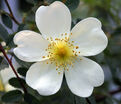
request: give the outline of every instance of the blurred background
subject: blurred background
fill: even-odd
[[[39,32],[36,26],[35,21],[35,13],[38,7],[42,5],[48,5],[55,1],[56,0],[0,0],[0,41],[7,54],[9,58],[13,64],[20,77],[22,81],[26,87],[29,93],[28,94],[24,94],[18,81],[4,56],[3,55],[1,51],[0,54],[0,104],[55,104],[121,104],[121,0],[59,0],[65,3],[69,8],[71,12],[72,16],[72,27],[81,20],[88,17],[95,17],[99,19],[102,23],[102,27],[107,36],[109,41],[108,46],[103,53],[100,53],[99,55],[92,57],[88,57],[95,61],[99,63],[102,67],[104,71],[105,77],[105,81],[103,85],[97,88],[95,88],[92,96],[88,98],[81,98],[72,94],[68,88],[66,83],[64,79],[64,81],[60,91],[56,94],[51,96],[46,97],[40,96],[37,92],[26,85],[25,80],[26,73],[28,69],[32,63],[27,63],[20,60],[16,57],[14,56],[13,51],[12,51],[15,46],[13,42],[13,38],[16,32],[27,29]]]

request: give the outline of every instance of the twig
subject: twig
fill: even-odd
[[[110,95],[114,95],[120,92],[121,92],[121,87],[116,90],[109,92]],[[105,99],[107,97],[105,96],[99,96],[101,97],[97,97],[96,100],[98,102],[99,102]]]
[[[9,10],[11,18],[13,19],[15,23],[19,25],[20,24],[16,19],[14,16],[10,6],[8,2],[8,0],[5,0],[5,2]]]
[[[27,91],[25,87],[17,73],[12,63],[12,62],[8,57],[6,53],[1,44],[0,45],[0,50],[3,54],[11,67],[19,82],[23,89],[24,93],[27,93]]]

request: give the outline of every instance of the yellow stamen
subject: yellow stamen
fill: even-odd
[[[78,49],[80,47],[76,46],[76,47],[73,45],[74,41],[70,42],[68,37],[66,36],[68,36],[67,33],[65,33],[66,37],[62,38],[63,39],[55,38],[55,42],[52,38],[51,36],[50,38],[51,42],[48,46],[48,48],[46,50],[48,53],[47,57],[49,58],[51,64],[53,64],[53,62],[56,66],[56,70],[60,71],[61,70],[69,70],[68,65],[71,65],[73,68],[73,63],[74,63],[76,59],[77,53],[78,52],[74,51],[74,48]],[[63,34],[60,35],[63,36]],[[45,58],[45,56],[42,57]],[[58,73],[60,73],[59,71]],[[71,34],[72,36],[72,33]]]

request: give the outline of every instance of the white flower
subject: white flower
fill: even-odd
[[[107,38],[104,32],[102,31],[101,26],[101,22],[97,19],[92,17],[88,18],[85,19],[81,21],[71,30],[70,31],[71,25],[71,15],[69,9],[62,3],[58,1],[57,1],[48,6],[40,6],[36,12],[36,18],[35,18],[37,26],[40,31],[42,35],[39,34],[35,32],[27,30],[22,31],[16,34],[14,38],[14,43],[19,46],[17,46],[14,50],[15,55],[20,59],[24,61],[31,62],[36,62],[30,68],[27,73],[26,77],[26,81],[28,85],[35,89],[42,95],[51,95],[57,92],[60,88],[62,83],[63,77],[64,73],[65,74],[66,80],[69,87],[72,92],[77,95],[82,97],[86,97],[90,96],[92,92],[94,87],[101,86],[104,81],[104,74],[102,68],[95,62],[87,58],[83,57],[84,56],[91,56],[96,55],[103,51],[106,47],[108,42]]]
[[[10,66],[9,67],[4,69],[0,71],[0,85],[1,89],[0,90],[5,91],[10,91],[16,89],[8,83],[9,79],[14,78],[12,77],[16,77]],[[20,66],[13,57],[12,59],[12,64],[14,65],[15,69],[19,68]]]

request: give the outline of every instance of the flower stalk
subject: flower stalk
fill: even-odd
[[[24,93],[27,93],[27,90],[21,80],[14,67],[11,60],[9,59],[2,45],[0,43],[0,50],[3,54],[6,59],[11,67],[18,80],[20,84],[23,89]]]

